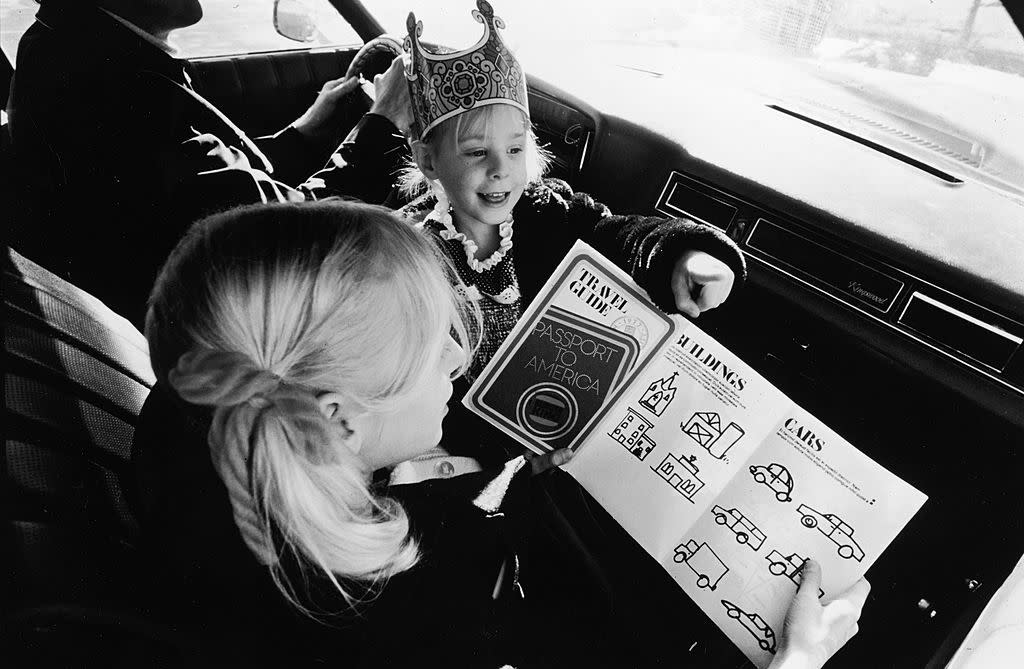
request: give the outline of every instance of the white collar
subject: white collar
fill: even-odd
[[[463,233],[457,231],[452,220],[449,201],[443,191],[435,190],[437,201],[432,211],[425,217],[424,222],[430,220],[438,222],[442,227],[440,235],[443,240],[457,240],[462,243],[466,256],[468,266],[477,273],[481,273],[499,264],[513,244],[512,239],[512,232],[513,220],[511,214],[504,222],[499,225],[499,234],[500,238],[499,247],[487,258],[479,261],[475,256],[478,249],[477,243]]]
[[[145,41],[164,52],[173,57],[178,56],[178,49],[172,45],[166,40],[162,40],[147,32],[131,22],[104,8],[100,7],[99,9],[124,26]]]

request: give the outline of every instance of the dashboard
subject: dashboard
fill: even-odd
[[[943,666],[1024,551],[1024,500],[1019,493],[1024,455],[1024,203],[936,163],[925,163],[848,132],[777,98],[621,68],[560,76],[556,68],[531,81],[531,112],[539,138],[557,156],[552,173],[607,204],[612,211],[691,217],[723,230],[740,246],[748,262],[749,280],[723,307],[701,316],[698,323],[785,392],[882,465],[927,494],[930,500],[869,572],[874,589],[862,620],[881,619],[834,662],[838,666],[878,666],[877,648],[894,649],[888,666]]]
[[[631,91],[641,82],[641,95],[626,97],[607,93],[616,88],[614,75],[589,88],[587,80],[568,82],[588,103],[542,81],[532,81],[531,102],[539,136],[556,155],[554,172],[619,211],[690,217],[724,230],[744,251],[755,282],[769,285],[831,320],[841,319],[878,350],[928,371],[934,381],[979,403],[1022,428],[1024,422],[1024,202],[931,165],[927,165],[753,95],[724,90],[705,92],[697,108],[669,82],[648,82],[634,72],[619,74]]]

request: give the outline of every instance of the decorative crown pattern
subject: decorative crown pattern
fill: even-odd
[[[472,17],[484,26],[483,36],[476,44],[465,50],[446,53],[427,51],[420,41],[424,26],[411,11],[407,19],[408,34],[404,42],[404,49],[411,55],[405,73],[409,84],[414,116],[413,133],[422,140],[433,128],[446,120],[475,108],[493,104],[509,104],[529,115],[525,75],[518,62],[504,44],[498,31],[506,28],[503,20],[496,16],[488,0],[477,0]]]

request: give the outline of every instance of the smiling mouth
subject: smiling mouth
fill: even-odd
[[[506,191],[504,192],[478,193],[478,197],[486,204],[492,206],[499,206],[505,204],[510,196],[510,192]]]

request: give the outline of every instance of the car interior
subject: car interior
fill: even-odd
[[[700,317],[698,324],[861,451],[927,495],[929,500],[867,573],[873,587],[858,634],[828,666],[947,667],[971,633],[1020,583],[1024,534],[1024,229],[1024,193],[1003,190],[919,152],[896,150],[884,135],[910,132],[852,113],[836,124],[812,100],[784,101],[712,84],[702,77],[632,69],[556,67],[528,76],[531,115],[538,137],[554,156],[550,173],[619,212],[690,217],[721,229],[742,248],[750,278],[722,307]],[[181,666],[190,646],[187,624],[167,618],[149,580],[131,502],[130,450],[135,421],[154,380],[143,335],[102,303],[7,246],[3,268],[5,439],[3,502],[7,564],[3,595],[6,656],[37,666]],[[324,82],[343,75],[360,48],[357,44],[195,59],[193,86],[252,136],[273,132],[299,116]],[[385,33],[369,1],[331,0],[332,5],[365,42]],[[961,138],[950,132],[941,150],[956,154]],[[943,143],[934,133],[921,133],[916,145]],[[1019,28],[1024,22],[1022,9],[1004,4]]]

